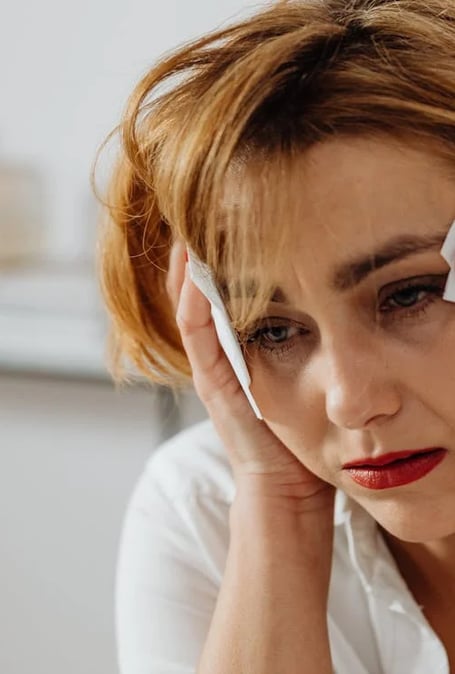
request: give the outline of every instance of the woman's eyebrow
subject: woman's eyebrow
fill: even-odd
[[[444,229],[439,232],[426,235],[399,235],[385,242],[376,250],[369,253],[346,261],[336,267],[331,280],[331,287],[335,290],[341,292],[351,289],[360,283],[371,273],[385,266],[415,254],[434,248],[441,248],[447,235],[451,223]]]
[[[392,238],[385,242],[375,251],[350,259],[336,267],[331,280],[331,286],[335,291],[342,292],[353,288],[366,278],[369,274],[387,265],[418,253],[435,248],[440,250],[443,244],[452,222],[447,227],[438,232],[426,235],[400,235]],[[227,284],[222,284],[222,291],[226,297],[233,299],[242,295],[254,296],[256,289],[256,283],[252,280],[242,294],[239,284],[230,287],[229,293]],[[276,286],[269,302],[289,305],[290,301],[281,287]]]

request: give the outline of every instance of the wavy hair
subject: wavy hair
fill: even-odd
[[[289,178],[294,160],[311,146],[334,136],[385,135],[396,139],[429,143],[453,166],[455,143],[455,0],[284,0],[271,5],[247,19],[191,42],[159,61],[134,88],[119,128],[120,148],[106,196],[107,215],[99,247],[102,288],[112,320],[112,372],[119,379],[125,376],[124,357],[151,381],[176,387],[189,382],[190,371],[165,286],[170,248],[175,238],[182,238],[212,268],[239,331],[262,312],[270,295],[274,273],[286,256],[286,213],[289,206]],[[229,304],[233,284],[237,290],[235,306]],[[255,292],[243,292],[254,278]]]

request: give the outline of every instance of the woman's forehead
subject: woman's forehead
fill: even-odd
[[[439,251],[455,215],[455,178],[439,155],[424,147],[420,148],[376,139],[338,139],[321,143],[299,156],[245,168],[243,175],[237,173],[234,190],[227,201],[223,229],[228,233],[227,242],[231,250],[231,265],[219,274],[229,297],[253,296],[257,288],[266,289],[278,302],[288,303],[287,288],[310,288],[316,281],[336,293],[352,289],[373,271],[395,262],[429,250]],[[234,234],[229,245],[229,231]]]
[[[391,237],[411,235],[425,225],[441,228],[454,209],[455,180],[453,173],[437,154],[425,147],[406,146],[393,141],[371,138],[329,139],[294,157],[271,157],[269,161],[254,162],[228,182],[224,204],[224,226],[238,227],[247,235],[262,235],[262,244],[267,247],[280,234],[288,239],[286,248],[292,251],[300,247],[313,249],[314,254],[319,254],[318,246],[349,247],[349,251],[382,245]]]

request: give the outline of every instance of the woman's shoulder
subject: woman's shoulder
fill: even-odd
[[[205,419],[178,432],[157,447],[146,462],[142,475],[141,480],[155,484],[170,501],[182,500],[197,496],[208,497],[231,504],[234,498],[236,488],[232,468],[222,442],[211,420]],[[351,513],[352,501],[342,492],[337,490],[334,518],[335,525],[344,524]]]
[[[125,511],[118,565],[118,584],[128,593],[131,585],[140,582],[145,573],[144,583],[150,583],[154,568],[163,585],[163,569],[173,568],[174,577],[169,579],[169,592],[174,592],[174,585],[188,575],[190,585],[197,579],[204,587],[204,595],[215,602],[217,589],[221,582],[229,541],[229,509],[236,493],[232,470],[227,455],[211,421],[207,420],[187,428],[165,441],[153,451],[135,485]]]
[[[197,496],[206,496],[232,504],[235,492],[235,486],[232,469],[226,452],[211,420],[207,419],[186,428],[167,440],[155,449],[146,464],[143,475],[144,479],[149,479],[157,483],[170,500],[186,498]]]

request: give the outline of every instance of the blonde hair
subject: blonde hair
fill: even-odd
[[[230,314],[239,331],[263,310],[271,291],[274,274],[285,258],[286,232],[283,215],[289,207],[289,176],[293,162],[309,147],[332,136],[385,135],[400,139],[430,142],[449,164],[455,148],[455,5],[453,0],[290,0],[275,3],[246,20],[187,44],[155,65],[136,86],[119,127],[121,148],[111,179],[107,199],[109,217],[101,238],[100,259],[102,286],[112,320],[114,376],[121,378],[124,355],[150,380],[175,387],[188,382],[190,372],[165,286],[171,243],[181,237],[213,270],[228,305],[233,285],[239,296]],[[254,278],[254,293],[244,291]]]

